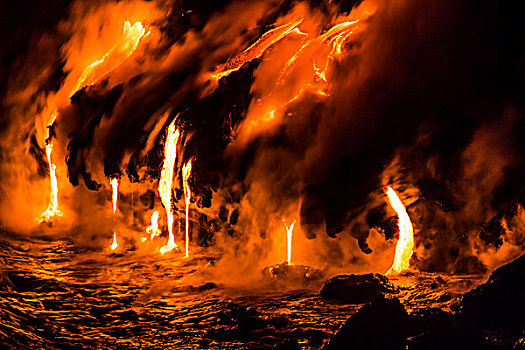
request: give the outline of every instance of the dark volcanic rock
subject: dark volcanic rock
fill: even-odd
[[[410,315],[411,323],[411,333],[408,342],[408,348],[412,350],[418,350],[445,349],[449,350],[456,349],[486,349],[488,345],[484,343],[484,337],[482,333],[476,330],[459,326],[455,322],[454,315],[446,312],[438,308],[429,308]]]
[[[284,263],[267,267],[262,270],[262,274],[264,278],[273,282],[307,284],[310,282],[321,280],[324,276],[322,271],[309,266],[299,265],[290,265],[286,262]]]
[[[406,349],[408,322],[408,316],[406,310],[397,298],[391,299],[380,298],[364,306],[360,309],[358,313],[349,318],[331,340],[323,348],[324,350],[345,349]]]
[[[523,255],[512,262],[493,271],[487,282],[466,293],[461,303],[461,308],[460,313],[463,318],[484,326],[499,327],[525,327],[525,255]]]
[[[378,274],[366,274],[364,275],[340,275],[327,280],[320,292],[322,297],[336,300],[340,302],[351,304],[360,304],[372,301],[381,297],[388,293],[395,293],[396,291],[394,286],[390,285],[388,280],[385,276]]]

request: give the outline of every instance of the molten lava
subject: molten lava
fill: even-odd
[[[110,182],[110,183],[112,187],[112,200],[113,218],[115,221],[115,216],[117,207],[118,195],[118,180],[117,178],[113,178]],[[111,250],[115,250],[118,246],[117,241],[117,237],[115,232],[113,232],[113,241],[111,246]]]
[[[123,63],[135,50],[139,42],[145,34],[145,30],[141,22],[137,22],[131,25],[129,21],[125,21],[123,27],[123,35],[120,41],[113,46],[102,58],[94,62],[85,68],[76,85],[70,92],[70,97],[85,85],[91,85]],[[50,197],[48,207],[37,221],[40,222],[48,221],[55,216],[61,216],[62,212],[58,208],[58,188],[56,176],[56,167],[52,162],[52,154],[53,146],[49,132],[49,128],[53,125],[57,118],[57,111],[55,110],[52,114],[51,120],[48,124],[48,134],[46,140],[46,152],[50,173]],[[116,210],[114,205],[114,212]]]
[[[110,247],[111,250],[115,250],[118,246],[116,233],[114,231],[113,233],[113,241]]]
[[[56,121],[57,114],[55,113],[52,118],[48,125],[47,129],[46,148],[46,156],[48,164],[49,169],[50,181],[50,190],[49,203],[47,209],[41,214],[40,218],[35,219],[38,223],[45,222],[49,222],[53,217],[58,216],[62,216],[63,214],[58,208],[58,188],[56,174],[56,167],[52,160],[52,156],[53,144],[51,140],[50,129]]]
[[[39,222],[49,222],[53,217],[58,216],[62,216],[63,214],[58,208],[58,189],[56,173],[56,167],[52,160],[52,155],[53,145],[50,140],[46,147],[46,154],[49,168],[50,182],[50,192],[49,203],[47,209],[42,213],[40,218],[36,220]]]
[[[271,30],[262,35],[256,42],[235,57],[229,61],[217,67],[216,71],[212,74],[212,78],[216,79],[217,81],[235,71],[239,70],[245,63],[258,58],[271,46],[285,37],[292,33],[301,33],[297,28],[300,23],[302,23],[302,19],[297,21],[288,23]]]
[[[285,226],[287,235],[287,264],[290,265],[291,265],[291,261],[292,243],[292,237],[294,226],[296,222],[295,220],[292,222],[290,226],[287,226],[285,221],[283,218],[283,222]]]
[[[158,226],[158,219],[159,215],[158,211],[154,211],[152,215],[151,216],[151,224],[146,230],[147,233],[150,234],[150,240],[152,240],[155,236],[159,236],[161,232]]]
[[[112,202],[113,214],[115,214],[116,213],[118,197],[118,180],[117,178],[113,178],[110,182],[110,183],[112,187]]]
[[[183,177],[183,181],[185,201],[185,233],[186,253],[186,257],[189,257],[189,207],[191,196],[191,191],[188,182],[189,177],[191,176],[192,164],[192,159],[190,159],[182,169]]]
[[[331,95],[331,69],[336,61],[347,55],[351,51],[350,44],[356,41],[359,34],[363,32],[364,28],[363,22],[369,14],[365,14],[362,18],[343,22],[332,26],[329,30],[322,34],[306,38],[303,42],[287,59],[274,78],[274,84],[267,85],[260,92],[262,96],[250,105],[247,116],[238,133],[237,140],[242,143],[252,138],[258,133],[278,124],[291,104],[299,101],[308,93],[313,94],[321,98],[325,98]],[[302,22],[296,22],[291,28],[291,32],[299,31],[297,27]]]
[[[85,68],[74,89],[72,90],[71,95],[73,94],[84,86],[94,84],[101,78],[122,64],[136,49],[140,41],[145,35],[145,29],[140,21],[131,25],[129,21],[125,21],[123,28],[123,35],[120,41],[115,44],[105,55]]]
[[[414,242],[413,229],[412,223],[405,207],[396,193],[391,187],[388,187],[387,192],[386,192],[391,205],[398,215],[399,239],[396,245],[395,255],[393,263],[389,270],[386,273],[387,275],[395,273],[399,273],[408,269],[409,267],[410,259],[413,253]]]
[[[176,128],[175,123],[176,119],[174,119],[168,128],[164,149],[164,161],[158,188],[162,203],[166,211],[168,230],[169,235],[167,244],[159,249],[162,254],[178,247],[174,240],[173,227],[174,218],[173,217],[173,210],[171,201],[172,197],[172,184],[174,173],[175,163],[177,155],[177,145],[180,134],[179,130]]]

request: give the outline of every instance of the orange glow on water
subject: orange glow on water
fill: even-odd
[[[412,223],[404,205],[403,204],[395,191],[389,186],[386,192],[390,203],[398,215],[399,239],[396,245],[394,261],[387,273],[387,275],[401,272],[409,269],[410,259],[413,253],[414,243],[413,228]]]

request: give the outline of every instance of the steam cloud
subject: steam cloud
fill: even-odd
[[[159,176],[164,129],[177,116],[185,143],[177,167],[196,156],[191,184],[198,209],[200,244],[214,243],[235,251],[234,257],[253,255],[262,264],[274,259],[272,247],[278,244],[282,217],[297,218],[304,236],[321,241],[312,257],[318,265],[383,268],[385,244],[374,238],[378,231],[390,240],[395,234],[394,214],[384,201],[384,187],[391,184],[403,195],[415,226],[417,265],[425,270],[457,271],[474,255],[492,267],[508,259],[514,250],[505,245],[501,258],[487,258],[486,251],[500,249],[502,237],[513,233],[487,234],[486,224],[508,207],[519,204],[525,176],[523,105],[523,48],[515,38],[515,31],[522,25],[516,11],[507,4],[473,0],[420,2],[412,0],[374,1],[254,1],[151,2],[56,2],[40,21],[34,21],[34,12],[50,5],[38,1],[30,12],[19,10],[24,4],[8,4],[8,10],[31,29],[1,28],[10,35],[2,40],[2,93],[1,187],[1,221],[8,227],[27,231],[47,198],[44,138],[49,114],[58,108],[58,120],[53,128],[61,199],[67,205],[77,231],[97,231],[92,219],[100,215],[110,221],[105,205],[109,176],[125,176],[141,196],[143,212],[161,204],[150,192]],[[288,82],[277,88],[280,69],[301,44],[301,37],[288,37],[271,46],[260,59],[252,60],[217,83],[209,79],[210,72],[245,49],[267,31],[289,21],[303,19],[299,28],[311,37],[320,36],[333,25],[370,11],[355,39],[345,47],[347,54],[329,64],[329,97],[308,91],[278,111],[276,120],[250,129],[250,122],[280,105],[308,80],[308,56],[299,61]],[[149,32],[132,55],[108,75],[70,96],[70,91],[86,66],[103,56],[118,39],[125,21],[140,21]],[[305,239],[297,241],[303,251],[298,258],[308,256],[314,245]],[[145,214],[128,224],[146,227],[149,216]],[[13,216],[14,210],[29,201],[35,203],[22,213]],[[219,226],[220,236],[209,238],[211,226]],[[524,248],[524,241],[513,237],[511,246]],[[180,172],[177,176],[179,194],[182,187]]]

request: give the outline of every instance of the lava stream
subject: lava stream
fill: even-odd
[[[158,211],[154,211],[152,215],[151,216],[151,225],[145,229],[148,234],[150,234],[150,240],[154,240],[152,239],[156,236],[159,236],[161,232],[158,226],[158,219],[159,215]]]
[[[414,242],[413,229],[412,223],[405,207],[396,193],[391,187],[388,187],[387,194],[390,204],[396,212],[398,216],[399,239],[396,245],[395,255],[393,263],[389,270],[386,273],[387,275],[395,273],[399,273],[408,269],[409,267],[410,259],[413,253]]]
[[[178,247],[174,240],[173,227],[173,212],[171,200],[172,196],[172,183],[174,174],[175,162],[177,155],[177,145],[180,134],[179,130],[175,126],[176,119],[174,119],[168,128],[164,149],[164,161],[158,188],[162,203],[166,211],[168,230],[169,235],[167,244],[159,249],[162,254]]]
[[[118,246],[116,233],[114,231],[113,234],[113,241],[111,246],[110,247],[111,250],[115,250]]]
[[[141,22],[135,22],[132,26],[129,21],[125,21],[123,28],[123,35],[120,41],[115,44],[105,55],[85,68],[71,94],[72,95],[84,86],[94,84],[101,78],[119,66],[134,52],[142,38],[146,35],[145,30]]]
[[[295,220],[292,222],[290,226],[287,226],[285,221],[283,218],[283,222],[285,226],[287,235],[287,264],[290,265],[291,265],[291,261],[292,243],[292,237],[294,226],[296,222]]]
[[[302,19],[282,25],[269,31],[264,34],[253,44],[235,57],[229,61],[217,67],[216,71],[211,76],[217,81],[235,71],[239,70],[242,66],[245,63],[258,58],[272,45],[293,33],[299,33],[305,35],[305,34],[299,31],[298,26],[302,23]]]
[[[189,177],[191,176],[192,166],[192,160],[190,159],[182,169],[183,175],[183,181],[185,200],[185,233],[186,253],[186,257],[189,258],[189,207],[191,196],[191,191],[188,182]]]
[[[115,220],[115,216],[117,207],[118,197],[118,180],[117,178],[113,178],[110,182],[110,183],[112,187],[112,202],[113,216],[113,220]],[[113,241],[111,246],[111,250],[115,250],[118,247],[116,234],[117,233],[113,232]]]
[[[49,222],[52,217],[58,216],[62,216],[63,214],[58,208],[58,189],[56,173],[56,167],[52,160],[52,155],[53,145],[51,141],[49,141],[46,146],[46,154],[49,168],[50,184],[50,192],[49,203],[47,209],[42,213],[40,218],[36,220],[39,222]]]

